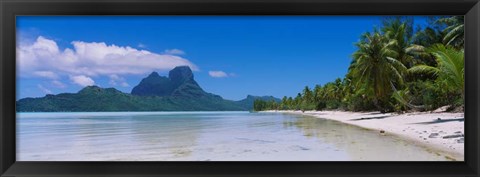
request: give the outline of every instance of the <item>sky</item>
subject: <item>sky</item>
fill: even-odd
[[[188,65],[192,68],[195,79],[205,91],[219,95],[226,99],[240,100],[249,95],[263,96],[270,95],[280,98],[284,96],[294,96],[306,86],[313,87],[317,84],[323,84],[345,76],[353,53],[356,49],[354,45],[358,41],[361,34],[381,25],[382,16],[17,16],[17,99],[29,97],[41,97],[47,94],[74,93],[89,85],[95,85],[105,88],[113,87],[128,94],[142,79],[154,71],[164,76],[176,66]],[[415,25],[426,25],[426,18],[417,16],[414,20]]]

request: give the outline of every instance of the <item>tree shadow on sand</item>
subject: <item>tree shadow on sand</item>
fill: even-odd
[[[463,118],[451,119],[438,119],[431,121],[427,122],[413,123],[416,124],[433,124],[440,123],[451,122],[455,121],[464,122],[464,118],[462,117]]]
[[[365,113],[361,113],[364,115],[385,115],[385,113],[377,112],[369,112]]]
[[[379,119],[384,119],[388,117],[391,117],[391,115],[383,115],[381,116],[367,117],[352,119],[349,120],[352,121],[359,121],[364,120]]]

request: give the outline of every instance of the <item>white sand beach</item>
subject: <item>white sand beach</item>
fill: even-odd
[[[378,131],[381,134],[398,136],[421,146],[424,146],[433,151],[444,154],[452,158],[452,160],[464,161],[464,113],[430,112],[418,112],[401,114],[391,113],[367,112],[326,111],[266,111],[269,112],[275,112],[306,115],[327,119],[334,120],[361,127]]]

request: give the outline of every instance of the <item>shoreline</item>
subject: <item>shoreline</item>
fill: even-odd
[[[382,134],[393,135],[428,149],[434,152],[439,153],[450,159],[458,161],[464,161],[464,113],[432,112],[417,112],[401,114],[391,113],[367,112],[328,111],[311,111],[275,110],[261,111],[261,112],[280,113],[303,115],[332,120],[360,127],[377,131]]]

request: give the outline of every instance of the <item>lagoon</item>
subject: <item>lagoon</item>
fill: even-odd
[[[375,131],[365,129],[331,120],[302,115],[276,113],[224,112],[96,112],[78,113],[17,113],[17,161],[443,161],[449,159],[426,148],[393,136],[384,136]]]

